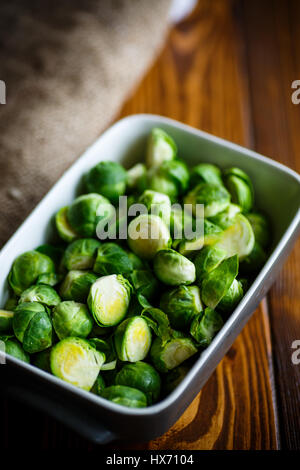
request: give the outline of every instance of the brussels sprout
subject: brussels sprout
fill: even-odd
[[[0,340],[4,342],[5,350],[5,354],[12,356],[17,359],[18,359],[27,363],[30,363],[30,356],[24,350],[21,344],[17,339],[12,336],[8,335],[10,336],[0,336]]]
[[[116,351],[119,359],[122,361],[134,362],[141,361],[147,356],[151,345],[151,332],[147,323],[142,317],[136,316],[137,317],[132,317],[125,320],[117,327],[114,338]]]
[[[182,284],[190,284],[194,282],[196,278],[195,266],[192,262],[182,255],[174,250],[168,249],[170,250],[162,250],[158,252],[155,256],[153,264],[155,274],[159,280],[168,285],[176,286]]]
[[[88,299],[88,305],[91,312],[92,312],[96,322],[101,326],[114,326],[121,322],[127,312],[130,300],[131,290],[132,289],[130,283],[121,275],[116,275],[114,274],[109,276],[104,276],[98,279],[91,287]]]
[[[201,183],[207,183],[217,185],[223,185],[221,170],[216,166],[212,164],[204,163],[200,163],[193,168],[191,172],[190,181],[190,188],[194,188],[197,185]]]
[[[233,281],[236,277],[238,273],[238,257],[239,256],[235,255],[229,258],[228,258],[223,261],[213,270],[208,273],[204,278],[202,282],[201,289],[201,298],[205,305],[213,309],[218,305],[229,289]]]
[[[196,270],[196,274],[197,280],[201,280],[205,275],[215,269],[227,256],[226,251],[221,248],[218,248],[218,246],[205,246],[198,252],[194,260]]]
[[[95,193],[90,193],[77,197],[68,208],[67,214],[67,218],[72,228],[82,237],[91,237],[95,236],[97,226],[99,222],[103,223],[110,220],[115,210],[109,201],[105,197]]]
[[[157,371],[150,365],[144,362],[140,361],[138,362],[124,365],[122,369],[117,373],[115,381],[116,385],[122,385],[131,387],[142,391],[146,396],[148,405],[150,405],[158,400],[160,394],[161,382],[160,377]]]
[[[129,191],[137,191],[138,193],[142,193],[147,187],[147,170],[145,165],[141,163],[137,163],[139,164],[134,165],[131,169],[127,171],[127,187]]]
[[[35,354],[33,360],[33,365],[47,372],[51,372],[50,362],[50,358],[51,348],[49,348],[47,349]]]
[[[12,324],[14,313],[13,311],[1,310],[0,308],[0,332],[4,332],[9,331],[12,329]]]
[[[135,270],[141,270],[145,269],[145,263],[134,253],[128,250],[127,253],[128,256],[132,264],[132,269]]]
[[[110,161],[101,161],[86,174],[84,178],[84,182],[88,193],[97,193],[102,195],[111,201],[112,203],[117,204],[120,196],[124,195],[126,188],[127,178],[127,174],[124,168],[119,163]]]
[[[253,231],[249,222],[246,217],[241,214],[237,214],[234,219],[233,225],[229,226],[225,231],[221,232],[217,238],[216,246],[226,251],[228,257],[233,255],[238,254],[240,260],[244,259],[248,255],[250,254],[254,246],[255,240]]]
[[[87,299],[90,289],[91,285],[97,280],[97,276],[91,272],[77,270],[73,270],[68,273],[60,287],[59,291],[61,296],[65,300],[73,300],[73,301],[85,303]]]
[[[197,204],[204,204],[204,213],[205,217],[211,217],[225,210],[228,206],[230,202],[230,195],[225,187],[219,185],[208,183],[200,183],[193,189],[188,193],[184,199],[184,203],[193,205],[192,206],[193,213],[196,217],[197,213]]]
[[[234,167],[228,169],[224,171],[224,177],[225,183],[231,195],[233,202],[241,206],[243,212],[249,212],[253,205],[253,194],[254,194],[251,180],[245,172],[238,168]]]
[[[103,377],[99,374],[91,390],[90,390],[92,393],[97,395],[100,396],[102,395],[102,393],[106,387],[105,381],[104,381]]]
[[[52,287],[53,287],[60,283],[63,277],[61,274],[51,273],[46,273],[38,276],[36,283],[37,284],[41,284],[48,285]]]
[[[101,395],[102,397],[119,405],[134,408],[141,408],[147,406],[147,398],[145,394],[141,391],[134,388],[121,385],[113,385],[104,389]]]
[[[194,318],[191,325],[190,332],[191,336],[195,339],[198,345],[202,347],[207,347],[212,341],[216,333],[222,328],[223,324],[222,318],[219,313],[212,309],[208,307],[201,313]]]
[[[147,146],[146,161],[148,167],[155,167],[161,165],[164,161],[168,161],[172,160],[176,157],[177,151],[177,147],[174,141],[166,132],[159,128],[153,128],[147,142]]]
[[[131,283],[133,286],[137,294],[141,294],[149,300],[151,300],[159,290],[159,285],[157,280],[149,269],[145,270],[135,270],[131,273],[130,278]]]
[[[69,243],[73,241],[77,238],[79,237],[77,233],[75,231],[71,226],[68,220],[68,216],[67,216],[69,208],[67,206],[62,208],[57,212],[57,213],[55,217],[55,222],[57,231],[62,240],[63,240]]]
[[[149,189],[163,193],[169,196],[171,201],[175,201],[178,197],[185,193],[188,187],[189,177],[189,173],[186,165],[183,161],[179,160],[174,160],[172,161],[166,161],[159,166],[150,170],[148,174],[148,183]]]
[[[14,333],[17,338],[23,345],[24,350],[29,353],[33,353],[41,351],[51,346],[52,342],[52,324],[46,307],[37,302],[24,302],[26,303],[19,304],[14,313],[13,322],[13,327]]]
[[[224,230],[234,224],[236,214],[240,213],[241,211],[241,207],[236,204],[230,203],[226,210],[220,213],[215,216],[210,218],[211,223],[212,222]]]
[[[180,337],[176,338],[171,338],[164,346],[161,338],[156,338],[153,343],[150,352],[150,356],[153,363],[157,370],[161,372],[167,372],[173,369],[195,354],[197,352],[197,348],[191,339],[187,337]]]
[[[62,247],[60,247],[48,244],[44,244],[36,248],[35,251],[37,251],[48,256],[50,258],[51,258],[55,265],[59,266],[64,251]]]
[[[4,309],[10,311],[14,311],[18,304],[18,296],[17,296],[13,293],[7,300],[4,306]]]
[[[93,325],[93,321],[85,304],[79,303],[72,301],[64,301],[54,308],[52,317],[53,325],[55,331],[57,335],[60,340],[70,336],[74,336],[78,337],[85,338],[91,333]]]
[[[21,295],[19,300],[19,304],[26,302],[39,302],[49,307],[55,306],[59,304],[61,300],[59,296],[55,290],[51,286],[42,284],[37,284],[39,285],[34,285],[25,290]]]
[[[267,256],[265,252],[259,243],[255,243],[253,248],[251,252],[248,256],[244,258],[240,265],[240,269],[243,274],[249,275],[257,273],[262,268],[265,263],[267,259]]]
[[[183,365],[179,365],[181,366],[176,367],[166,374],[163,383],[163,391],[165,395],[167,395],[171,393],[182,381],[185,377],[189,371],[189,367]]]
[[[168,227],[170,223],[171,207],[171,203],[170,199],[166,194],[160,193],[156,191],[146,189],[140,197],[138,202],[145,205],[147,209],[148,213],[161,217]]]
[[[98,248],[96,260],[95,261],[93,270],[98,274],[105,276],[111,274],[121,274],[126,275],[130,273],[133,269],[131,260],[126,251],[121,247],[117,244],[112,242],[108,242],[103,244]]]
[[[50,355],[50,360],[51,370],[54,375],[67,382],[82,389],[89,391],[93,386],[99,374],[101,367],[105,360],[105,355],[94,348],[85,339],[74,337],[68,337],[56,344],[52,349]]]
[[[270,233],[269,224],[265,216],[261,214],[257,213],[248,213],[247,215],[247,219],[248,219],[254,232],[255,240],[262,248],[266,248],[268,246],[270,239]]]
[[[137,217],[130,222],[128,229],[128,244],[131,250],[142,259],[152,259],[158,251],[168,248],[172,242],[169,230],[168,228],[161,218],[155,215],[144,214]]]
[[[168,316],[171,326],[176,329],[184,330],[188,328],[194,316],[202,311],[203,309],[200,297],[200,289],[196,286],[180,286],[164,293],[160,301],[160,307]]]
[[[158,337],[162,340],[162,344],[165,345],[167,341],[169,341],[172,336],[172,330],[170,326],[169,318],[162,310],[152,307],[148,307],[143,310],[141,314],[142,318],[145,319],[148,325]]]
[[[85,238],[87,239],[80,239],[75,241],[68,246],[64,254],[62,261],[67,270],[80,270],[89,269],[93,267],[95,261],[97,248],[100,247],[100,242],[94,239]]]
[[[14,262],[8,277],[8,281],[15,294],[19,295],[27,288],[36,282],[38,276],[44,273],[50,273],[55,272],[55,267],[53,261],[47,256],[43,254],[33,250],[24,253],[17,257]]]
[[[239,281],[235,279],[232,283],[226,294],[225,294],[218,305],[218,309],[222,311],[222,312],[229,313],[233,311],[242,298],[243,296],[243,290],[242,283]]]

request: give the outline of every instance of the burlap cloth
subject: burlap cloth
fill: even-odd
[[[150,64],[162,43],[168,27],[168,13],[171,0],[12,0],[0,2],[0,79],[5,81],[7,89],[6,105],[0,105],[0,248],[35,205],[69,166],[112,120],[124,100]]]

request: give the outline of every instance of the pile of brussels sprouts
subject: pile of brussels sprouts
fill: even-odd
[[[251,280],[265,263],[270,231],[265,217],[255,209],[252,183],[246,173],[237,167],[222,170],[210,163],[201,163],[190,170],[178,156],[175,141],[162,130],[155,127],[147,141],[146,164],[140,163],[127,171],[118,162],[102,161],[84,175],[83,184],[85,191],[68,206],[59,210],[55,217],[57,239],[54,243],[42,245],[17,257],[8,276],[10,296],[0,314],[0,338],[5,344],[7,353],[51,373],[69,383],[119,404],[130,407],[143,407],[153,404],[173,390],[186,374],[194,360],[208,346],[241,299]],[[115,212],[120,197],[127,194],[128,209],[138,202],[146,207],[146,213],[129,217],[126,226],[127,239],[101,240],[97,237],[97,227]],[[202,220],[203,231],[192,239],[178,236],[187,220],[193,225],[196,221],[198,203],[204,205]],[[190,211],[181,212],[182,204],[189,204]],[[123,225],[120,217],[114,227]]]

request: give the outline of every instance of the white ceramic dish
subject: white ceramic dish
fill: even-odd
[[[212,343],[201,355],[179,386],[164,400],[148,408],[142,409],[133,409],[122,407],[74,387],[41,370],[12,358],[8,358],[8,367],[0,367],[0,374],[6,374],[5,381],[10,393],[52,414],[96,442],[107,442],[118,437],[147,440],[163,433],[175,422],[202,387],[244,326],[272,283],[291,249],[300,227],[300,176],[282,165],[247,149],[169,119],[153,115],[133,115],[119,121],[106,131],[76,162],[62,177],[38,205],[0,252],[0,303],[4,304],[7,294],[7,275],[16,256],[43,243],[51,237],[53,224],[50,220],[59,208],[70,203],[75,197],[82,175],[99,161],[105,159],[119,161],[128,166],[143,158],[145,142],[150,130],[156,126],[163,128],[173,137],[178,145],[180,156],[191,166],[201,161],[216,163],[219,167],[239,166],[249,174],[253,181],[259,208],[268,214],[273,224],[273,250],[267,262],[242,300]]]

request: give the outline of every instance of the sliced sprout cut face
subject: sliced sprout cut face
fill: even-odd
[[[105,360],[105,355],[90,346],[88,342],[82,339],[74,337],[69,337],[56,344],[52,349],[50,356],[50,361],[52,373],[63,380],[82,389],[89,391],[94,384],[100,371],[101,367]]]
[[[173,369],[194,355],[197,351],[196,347],[191,339],[186,337],[180,337],[169,340],[164,346],[160,338],[156,338],[153,343],[151,349],[150,353],[151,359],[156,369],[163,373]]]
[[[250,254],[254,246],[255,240],[254,234],[250,224],[246,217],[241,214],[237,214],[234,220],[234,224],[229,227],[219,236],[215,246],[226,251],[228,257],[232,256],[237,254],[240,260],[243,260],[246,256]]]
[[[151,331],[146,321],[142,317],[136,316],[123,321],[118,327],[115,333],[115,343],[116,351],[120,360],[123,361],[133,362],[142,361],[148,354],[151,344]]]
[[[68,220],[67,216],[68,210],[68,206],[60,209],[57,213],[55,218],[56,228],[58,233],[62,240],[63,240],[68,243],[72,242],[78,238],[78,234],[75,231],[71,226]]]
[[[147,398],[145,394],[141,391],[137,389],[130,387],[122,385],[112,385],[112,386],[105,388],[101,394],[102,397],[116,404],[123,406],[134,408],[141,408],[147,406]]]
[[[88,298],[88,306],[98,324],[104,326],[114,326],[121,322],[121,321],[125,316],[129,307],[130,299],[131,287],[128,281],[121,275],[116,275],[115,274],[108,276],[104,276],[100,278],[92,284]]]

